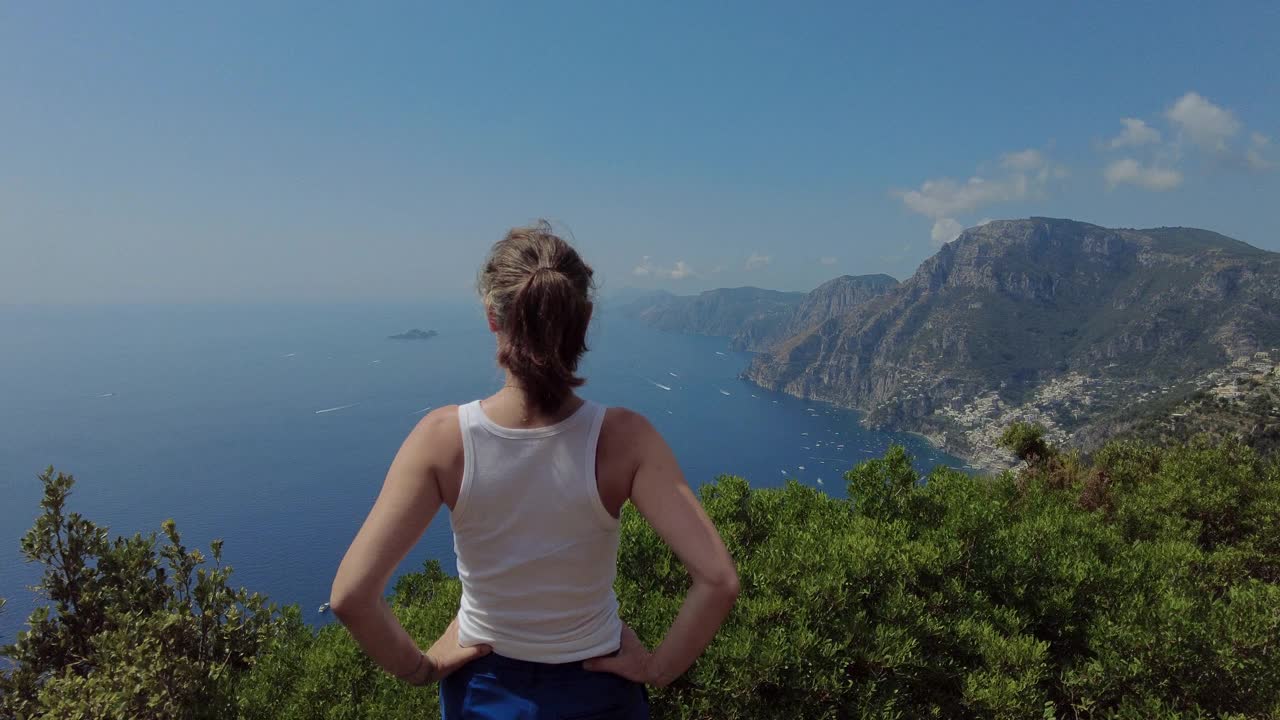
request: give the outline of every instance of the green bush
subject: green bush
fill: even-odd
[[[939,467],[922,484],[900,447],[847,473],[847,501],[792,483],[779,490],[751,490],[741,478],[723,477],[703,489],[703,502],[738,562],[744,592],[722,632],[694,668],[670,687],[652,694],[656,718],[1025,718],[1268,717],[1280,712],[1280,470],[1238,445],[1197,445],[1166,450],[1116,443],[1087,467],[1076,457],[1037,447],[1039,463],[1020,473],[980,479]],[[288,675],[289,662],[261,663],[248,675],[253,688],[271,688],[271,706],[277,718],[416,717],[434,701],[375,672],[339,628],[325,628],[315,640],[304,633],[271,652],[324,671]],[[677,612],[689,579],[680,564],[633,509],[623,513],[618,590],[624,618],[652,645]],[[450,618],[459,586],[436,568],[401,578],[394,597],[402,617],[417,623],[414,635],[427,642]]]
[[[922,482],[900,446],[846,473],[847,500],[793,482],[780,489],[752,490],[744,479],[724,476],[702,489],[702,500],[739,565],[743,594],[718,637],[688,674],[651,696],[657,718],[1263,718],[1280,716],[1280,464],[1239,445],[1194,443],[1165,449],[1115,442],[1086,464],[1078,456],[1039,446],[1024,470],[981,479],[938,467]],[[339,625],[312,631],[291,607],[271,626],[273,634],[253,661],[228,678],[240,718],[330,719],[438,717],[434,689],[409,688],[377,670]],[[689,580],[682,566],[632,507],[623,511],[618,588],[623,617],[652,645],[675,616]],[[418,642],[431,643],[456,611],[460,585],[434,563],[399,578],[389,601]]]
[[[1033,464],[1046,459],[1050,456],[1050,449],[1044,438],[1044,428],[1038,425],[1024,422],[1014,422],[1002,433],[999,444],[1009,450],[1020,460]]]
[[[229,586],[231,567],[221,565],[221,539],[210,544],[214,567],[206,567],[203,553],[185,548],[172,519],[162,525],[165,543],[158,545],[156,533],[109,539],[106,530],[65,507],[75,480],[50,468],[39,477],[43,485],[42,513],[21,540],[22,556],[45,567],[37,589],[49,604],[36,609],[14,643],[0,649],[12,666],[0,676],[0,718],[78,720],[224,718],[233,712],[232,681],[256,660],[263,642],[276,634],[277,621],[263,597]]]
[[[354,720],[358,718],[377,718],[381,720],[417,720],[439,716],[436,688],[408,686],[378,669],[340,624],[331,624],[315,632],[304,625],[295,607],[285,612],[282,631],[273,639],[254,668],[243,676],[237,689],[238,716],[247,720],[301,720],[311,718],[330,720]],[[434,641],[457,612],[461,591],[460,582],[445,575],[437,561],[428,561],[422,571],[401,576],[396,583],[389,603],[408,632],[424,647]]]

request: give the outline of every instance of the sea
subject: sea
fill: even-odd
[[[405,435],[432,408],[486,396],[504,384],[494,360],[495,344],[478,304],[0,306],[0,595],[9,601],[0,615],[0,642],[12,641],[37,601],[31,590],[41,571],[20,556],[20,538],[40,512],[39,472],[49,465],[77,479],[68,508],[120,535],[156,531],[165,519],[174,519],[186,545],[206,549],[212,539],[225,539],[223,560],[234,568],[233,581],[280,603],[298,603],[312,623],[332,621],[319,613],[339,561],[379,491],[386,469]],[[766,391],[738,378],[751,356],[730,349],[727,339],[665,333],[641,325],[604,305],[593,324],[582,372],[589,381],[581,393],[605,404],[629,407],[646,415],[670,442],[691,485],[700,486],[723,474],[743,475],[756,488],[780,487],[788,478],[842,497],[844,471],[899,444],[906,446],[922,474],[936,465],[964,466],[917,435],[866,430],[853,411]],[[455,563],[446,511],[442,511],[400,567],[408,572],[435,558],[451,573]],[[387,337],[411,328],[434,329],[440,334],[428,340],[398,342]]]

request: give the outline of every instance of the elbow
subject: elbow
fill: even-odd
[[[346,624],[352,613],[353,602],[349,596],[342,595],[335,593],[331,593],[328,605],[329,610],[339,622]]]
[[[329,609],[339,621],[345,625],[354,619],[366,613],[370,605],[368,599],[355,592],[339,588],[335,586],[331,592],[329,602]]]
[[[740,580],[735,568],[730,567],[723,572],[708,579],[707,585],[717,598],[721,600],[725,606],[732,606],[740,594]]]
[[[740,594],[741,589],[739,577],[736,571],[731,573],[724,583],[722,591],[730,606],[736,601]]]

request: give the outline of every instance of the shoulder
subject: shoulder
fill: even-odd
[[[602,439],[607,434],[625,436],[634,439],[637,435],[641,436],[658,433],[651,422],[641,413],[622,407],[607,407],[601,429]]]
[[[606,411],[600,433],[599,445],[602,454],[613,457],[638,458],[646,455],[654,443],[661,442],[661,435],[649,420],[641,413],[622,407],[610,407]]]
[[[459,421],[460,405],[447,405],[435,409],[426,414],[418,423],[414,431],[426,434],[446,434],[450,431],[460,432],[459,427]]]
[[[457,453],[461,452],[463,444],[462,435],[459,423],[459,405],[448,405],[433,410],[423,417],[411,432],[405,444],[412,444],[416,451],[422,454],[439,458],[450,458]]]
[[[653,448],[662,442],[661,437],[656,429],[643,414],[621,407],[608,407],[601,426],[596,457],[598,478],[602,480],[601,495],[611,513],[616,516],[617,511],[631,494],[635,477],[647,459],[655,454]]]

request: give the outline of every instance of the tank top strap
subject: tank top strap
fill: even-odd
[[[474,481],[476,457],[476,449],[475,436],[482,428],[479,418],[482,412],[479,406],[479,399],[459,406],[458,417],[464,452],[464,468],[457,499],[450,513],[455,517],[461,516],[467,504]]]
[[[619,520],[610,513],[604,505],[599,489],[599,482],[596,471],[599,438],[608,407],[587,400],[591,405],[591,421],[586,438],[585,456],[583,462],[584,474],[587,480],[584,489],[589,495],[589,504],[596,519],[604,529],[612,529],[617,527]]]

